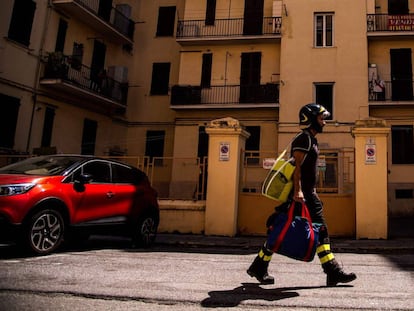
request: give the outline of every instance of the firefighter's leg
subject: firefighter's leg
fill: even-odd
[[[265,246],[266,245],[262,246],[258,254],[248,269],[247,272],[251,277],[255,277],[261,284],[274,284],[274,278],[268,274],[268,268],[273,252],[265,247]]]
[[[320,233],[322,238],[319,241],[319,245],[316,251],[320,261],[323,269],[327,276],[327,286],[331,287],[335,286],[339,283],[347,283],[352,281],[356,279],[356,275],[353,273],[345,273],[341,267],[335,259],[334,255],[331,251],[329,240],[327,233],[326,227],[322,225]]]

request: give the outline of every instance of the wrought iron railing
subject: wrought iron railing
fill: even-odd
[[[384,32],[414,32],[414,14],[399,15],[379,14],[367,14],[367,32],[377,32],[379,31]]]
[[[264,17],[261,27],[260,26],[255,28],[245,27],[245,21],[243,18],[225,19],[219,19],[215,20],[213,25],[206,24],[206,20],[182,20],[178,22],[177,33],[176,38],[186,38],[231,37],[256,36],[271,35],[280,35],[281,33],[282,17]]]
[[[73,0],[86,9],[91,12],[96,16],[102,19],[109,24],[118,31],[132,40],[133,38],[135,25],[134,21],[125,16],[122,12],[113,7],[109,9],[102,9],[100,5],[102,1],[98,0]]]
[[[262,85],[248,85],[244,86],[238,85],[216,86],[212,86],[208,88],[202,88],[199,86],[190,86],[176,85],[172,87],[171,94],[171,105],[186,105],[209,104],[229,104],[252,103],[279,103],[279,83],[269,83]]]
[[[73,85],[81,89],[87,90],[115,101],[126,106],[127,100],[128,84],[117,81],[107,76],[106,71],[97,72],[91,69],[91,68],[80,63],[75,58],[54,53],[50,53],[45,64],[44,79],[60,79],[65,82]]]

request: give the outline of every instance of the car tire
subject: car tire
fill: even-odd
[[[159,218],[158,214],[154,212],[149,212],[140,217],[134,229],[133,238],[133,246],[136,247],[148,248],[148,247],[152,246],[156,238],[157,230],[158,230]]]
[[[51,209],[42,209],[31,216],[25,227],[23,235],[24,242],[28,250],[33,253],[39,255],[46,255],[52,253],[59,247],[63,240],[65,229],[65,224],[62,216],[59,211]]]

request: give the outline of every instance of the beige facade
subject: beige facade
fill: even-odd
[[[319,102],[333,112],[324,132],[318,139],[327,166],[321,166],[322,180],[318,187],[325,201],[327,217],[338,223],[333,228],[341,228],[337,235],[351,235],[355,233],[355,139],[351,134],[357,120],[376,118],[384,120],[391,131],[387,138],[387,207],[389,216],[414,215],[414,133],[413,65],[412,58],[414,27],[414,1],[360,0],[335,1],[329,0],[218,0],[214,1],[168,0],[113,0],[111,7],[105,7],[102,0],[3,0],[0,15],[0,104],[8,109],[3,109],[0,128],[4,133],[0,142],[1,152],[7,154],[43,152],[86,153],[148,157],[147,170],[162,198],[196,200],[206,200],[208,136],[205,130],[211,120],[230,117],[239,121],[250,134],[242,162],[239,205],[238,232],[248,234],[263,233],[257,221],[249,218],[252,202],[267,205],[258,215],[261,223],[274,203],[259,196],[260,184],[267,171],[261,165],[264,159],[273,157],[287,145],[298,130],[297,117],[300,107],[309,102]],[[65,72],[50,72],[49,53],[66,57],[60,60]],[[99,72],[105,68],[109,76],[104,85]],[[346,209],[345,224],[335,214]],[[169,215],[177,204],[168,202]],[[198,216],[202,208],[191,206]],[[380,81],[384,87],[384,92],[378,92]]]

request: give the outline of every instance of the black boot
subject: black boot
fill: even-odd
[[[274,284],[274,277],[270,276],[267,271],[268,270],[268,266],[271,259],[272,253],[264,247],[262,247],[255,259],[248,269],[247,272],[251,277],[255,277],[261,284]]]
[[[325,272],[327,275],[327,286],[329,287],[333,287],[337,285],[339,283],[347,283],[352,281],[356,279],[357,278],[355,274],[353,273],[345,273],[339,265],[335,259],[334,259],[322,265]]]

